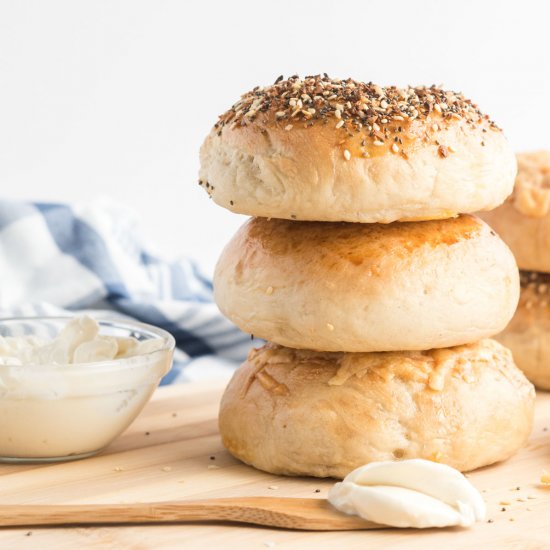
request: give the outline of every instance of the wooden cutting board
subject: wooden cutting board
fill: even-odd
[[[217,430],[217,407],[224,382],[180,385],[159,389],[142,414],[126,432],[101,456],[71,463],[39,466],[0,465],[0,503],[80,503],[125,502],[252,495],[312,497],[325,497],[333,481],[310,478],[284,478],[266,474],[238,462],[223,449]],[[46,550],[93,548],[109,549],[220,548],[282,548],[286,549],[325,548],[401,548],[406,549],[445,548],[492,548],[537,549],[550,548],[550,488],[539,483],[543,469],[550,470],[550,393],[538,395],[535,427],[528,446],[507,462],[472,473],[469,477],[487,500],[489,522],[478,524],[473,529],[421,530],[392,530],[361,532],[313,533],[227,525],[193,525],[49,528],[24,528],[0,530],[0,548],[9,550],[23,548]]]

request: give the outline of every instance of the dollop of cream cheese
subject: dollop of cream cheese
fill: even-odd
[[[446,465],[422,459],[413,459],[393,462],[374,462],[354,470],[341,482],[336,483],[329,492],[328,499],[331,504],[340,511],[352,515],[357,515],[365,519],[379,524],[402,528],[424,528],[458,526],[468,527],[485,518],[486,506],[480,493],[460,472]]]

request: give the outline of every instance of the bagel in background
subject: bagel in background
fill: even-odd
[[[511,353],[492,339],[453,348],[420,352],[360,353],[323,353],[285,348],[272,344],[251,351],[247,360],[235,373],[222,398],[219,415],[219,427],[224,445],[235,457],[257,468],[275,474],[342,478],[355,468],[374,461],[421,458],[442,462],[462,471],[467,471],[504,460],[524,445],[532,428],[535,392],[532,385],[514,364]]]
[[[550,150],[517,154],[518,172],[513,193],[502,206],[490,212],[484,212],[479,214],[502,238],[510,247],[516,258],[520,270],[543,272],[550,272]]]
[[[518,308],[512,320],[503,332],[495,336],[497,340],[510,349],[517,365],[525,374],[528,379],[539,389],[550,390],[550,274],[521,271],[521,292]]]

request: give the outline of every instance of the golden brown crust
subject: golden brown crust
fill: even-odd
[[[220,257],[214,276],[215,299],[222,312],[243,330],[270,341],[295,348],[355,352],[381,351],[443,347],[475,341],[501,331],[511,318],[516,307],[519,293],[518,271],[510,251],[488,226],[473,216],[464,215],[453,219],[384,225],[285,221],[257,218],[247,221],[227,246]]]
[[[521,291],[519,305],[513,319],[503,332],[495,337],[499,341],[512,351],[516,364],[525,374],[528,379],[541,389],[550,390],[550,274],[522,271],[521,276]]]
[[[513,193],[502,206],[493,211],[480,214],[482,218],[490,224],[510,247],[516,257],[520,269],[532,271],[550,272],[550,151],[538,151],[527,153],[521,153],[517,155],[518,165],[518,172]]]
[[[515,366],[508,350],[490,339],[478,343],[441,350],[364,354],[315,352],[289,349],[270,344],[251,352],[247,360],[235,374],[222,399],[220,411],[220,430],[224,444],[236,457],[258,468],[277,474],[343,477],[353,469],[371,461],[401,458],[422,458],[439,461],[465,471],[506,459],[524,444],[531,430],[534,401],[533,387]]]
[[[515,173],[515,160],[500,130],[468,100],[459,94],[434,88],[381,88],[377,85],[312,77],[304,80],[289,79],[267,88],[251,92],[222,117],[201,148],[200,183],[217,203],[235,212],[257,216],[320,221],[389,222],[397,220],[434,219],[450,217],[458,213],[492,208],[501,203],[511,190]],[[299,108],[291,101],[307,101]],[[319,95],[314,92],[321,87],[325,90]],[[316,111],[309,116],[308,109]]]

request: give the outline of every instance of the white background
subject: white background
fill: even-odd
[[[198,148],[217,116],[253,85],[270,83],[279,75],[320,73],[397,85],[442,83],[475,99],[505,130],[515,149],[550,148],[550,13],[545,0],[502,1],[494,0],[289,1],[79,0],[0,0],[0,197],[85,202],[99,195],[109,195],[138,210],[146,230],[164,253],[194,255],[209,272],[222,247],[243,219],[215,206],[197,184]]]

